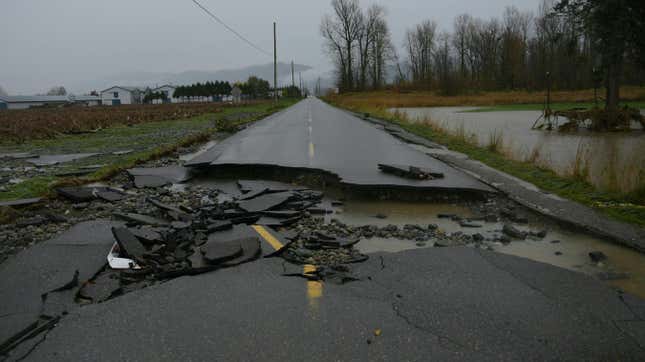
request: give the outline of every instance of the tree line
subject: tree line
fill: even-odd
[[[223,96],[231,94],[232,87],[229,82],[221,81],[208,81],[204,83],[199,82],[191,85],[178,86],[175,88],[174,97],[178,98],[185,97],[202,97]]]
[[[621,78],[628,84],[642,84],[645,79],[643,21],[645,7],[641,1],[631,0],[543,0],[536,13],[519,10],[514,6],[506,7],[500,18],[482,19],[465,14],[455,17],[451,32],[440,30],[436,22],[429,19],[408,29],[400,49],[394,45],[385,19],[386,9],[375,4],[363,11],[358,0],[331,0],[332,13],[323,17],[320,27],[327,51],[335,67],[336,82],[340,91],[358,91],[385,87],[386,69],[391,71],[387,76],[398,86],[416,89],[435,90],[448,95],[481,90],[510,90],[514,89],[543,90],[549,85],[555,89],[578,89],[599,86],[603,80],[608,89],[612,81],[620,83]]]

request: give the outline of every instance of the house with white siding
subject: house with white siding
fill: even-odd
[[[132,87],[114,86],[100,92],[100,97],[103,105],[114,106],[114,105],[139,104],[142,102],[143,91],[136,87]]]
[[[161,93],[165,94],[166,98],[165,102],[159,99],[157,99],[153,100],[153,104],[166,103],[178,103],[179,99],[175,98],[174,95],[176,88],[176,87],[167,84],[153,89],[152,90],[153,93]]]

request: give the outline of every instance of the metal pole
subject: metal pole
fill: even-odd
[[[276,26],[276,22],[273,23],[274,43],[274,100],[276,103],[278,99],[277,82],[277,37]]]
[[[305,96],[304,95],[303,86],[301,72],[299,72],[299,77],[300,89],[301,95]]]
[[[292,79],[292,87],[296,88],[295,87],[294,67],[294,62],[293,59],[291,63]]]

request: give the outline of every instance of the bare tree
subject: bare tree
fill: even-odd
[[[467,68],[466,63],[468,47],[467,47],[469,27],[471,26],[472,21],[472,17],[468,14],[462,14],[455,18],[454,25],[454,29],[453,44],[458,53],[459,59],[459,70],[461,74],[461,77],[465,79],[467,76]]]
[[[338,70],[340,83],[339,88],[344,91],[353,89],[355,85],[354,80],[354,50],[356,46],[361,32],[362,22],[362,14],[360,9],[358,0],[332,0],[331,4],[334,11],[333,16],[325,16],[321,25],[321,32],[327,43],[327,49],[333,49],[331,54],[335,59],[335,63],[340,67]]]
[[[412,75],[412,81],[418,84],[423,85],[426,89],[430,89],[432,84],[432,57],[434,50],[437,24],[433,21],[427,20],[416,26],[413,30],[408,30],[406,37],[406,47]]]

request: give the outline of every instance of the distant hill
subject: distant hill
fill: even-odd
[[[82,84],[73,85],[74,90],[85,91],[89,89],[104,89],[114,85],[129,86],[148,86],[153,87],[165,84],[181,85],[216,80],[234,82],[247,80],[249,76],[254,75],[269,81],[273,83],[273,63],[261,65],[255,65],[237,69],[231,69],[211,71],[199,70],[191,70],[178,73],[148,72],[126,72],[117,74],[97,80],[85,82]],[[290,83],[291,79],[291,65],[286,63],[278,63],[278,72],[280,83]],[[296,81],[297,83],[297,72],[305,72],[313,69],[309,66],[295,63],[294,67],[296,74]]]

